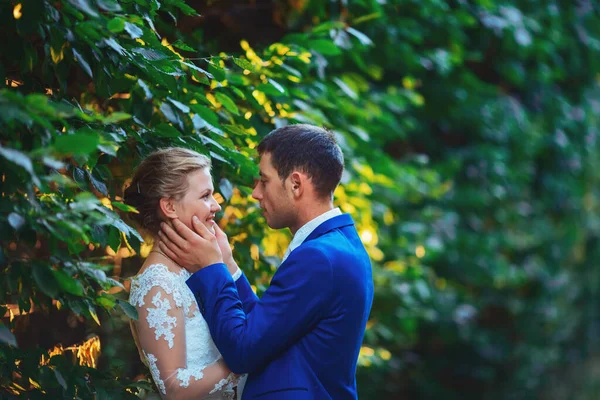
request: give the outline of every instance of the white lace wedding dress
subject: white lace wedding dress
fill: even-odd
[[[177,272],[172,271],[162,264],[152,264],[131,280],[130,303],[138,309],[139,317],[131,326],[142,360],[150,369],[153,379],[163,398],[224,399],[234,399],[234,388],[238,381],[238,377],[230,372],[225,365],[210,335],[209,329],[186,282],[191,274],[183,269]]]

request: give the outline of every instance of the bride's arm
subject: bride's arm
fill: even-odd
[[[235,377],[222,360],[209,360],[209,365],[187,366],[184,309],[176,303],[173,294],[159,286],[154,286],[143,296],[143,305],[136,305],[140,317],[135,323],[139,344],[143,353],[148,361],[150,371],[162,397],[166,399],[199,399],[219,389],[225,383],[232,381]]]

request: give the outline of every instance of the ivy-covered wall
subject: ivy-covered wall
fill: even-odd
[[[335,203],[352,215],[373,262],[376,295],[357,370],[360,399],[532,399],[594,399],[598,386],[599,299],[598,240],[599,127],[600,7],[596,2],[457,0],[408,0],[336,2],[309,1],[59,0],[13,0],[0,3],[0,128],[0,316],[0,388],[3,397],[52,398],[131,398],[153,390],[127,328],[136,311],[127,303],[127,278],[135,274],[150,247],[127,221],[131,209],[121,202],[122,189],[140,159],[157,147],[185,146],[211,156],[223,211],[220,223],[228,233],[237,259],[259,294],[265,289],[289,241],[289,232],[269,230],[250,194],[257,171],[255,148],[263,135],[282,124],[304,122],[333,128],[346,155],[346,170]]]

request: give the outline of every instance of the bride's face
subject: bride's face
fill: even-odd
[[[215,222],[214,220],[215,214],[222,209],[213,196],[214,192],[214,188],[208,167],[188,174],[188,189],[183,198],[175,202],[175,211],[179,219],[193,231],[192,218],[195,214],[203,224],[214,234],[214,228]]]

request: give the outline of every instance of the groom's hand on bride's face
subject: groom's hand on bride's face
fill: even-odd
[[[223,257],[223,261],[228,265],[233,261],[232,249],[231,248],[227,236],[219,226],[216,223],[214,227],[215,231],[215,236]]]
[[[161,232],[159,232],[159,247],[169,257],[192,273],[209,265],[223,262],[223,258],[215,236],[198,219],[194,217],[193,224],[195,232],[190,229],[178,219],[172,220],[172,227],[165,223],[161,223]]]

